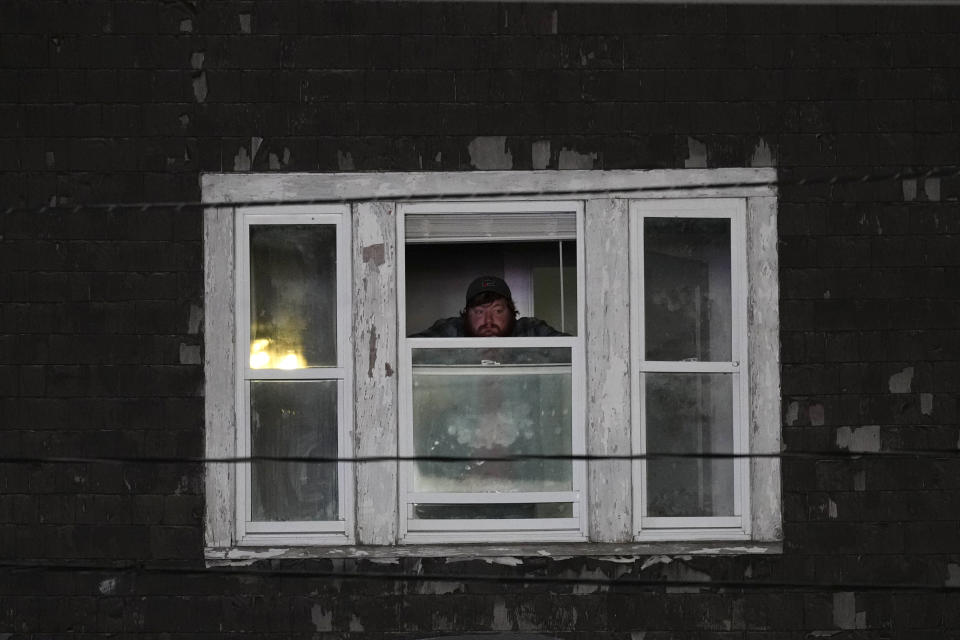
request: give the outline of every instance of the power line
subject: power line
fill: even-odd
[[[121,565],[28,563],[0,563],[0,570],[79,573],[85,572],[126,573],[137,575],[167,575],[209,577],[215,575],[219,577],[230,576],[293,579],[325,579],[408,582],[413,583],[438,582],[469,582],[501,585],[512,584],[568,586],[625,587],[636,587],[661,589],[680,588],[755,590],[802,590],[822,592],[875,592],[954,593],[960,592],[960,585],[912,583],[821,583],[806,581],[689,580],[676,578],[652,579],[629,577],[610,578],[579,576],[499,575],[471,573],[435,574],[372,571],[328,571],[291,569],[287,570],[224,566],[199,568],[166,566],[137,563]],[[311,558],[306,561],[324,560],[321,558]]]
[[[341,463],[426,462],[455,463],[546,461],[633,461],[671,459],[721,460],[726,459],[795,459],[800,460],[849,459],[960,458],[960,449],[923,449],[919,450],[878,451],[799,451],[772,453],[722,453],[700,452],[613,454],[547,454],[521,453],[509,455],[478,455],[466,456],[444,455],[381,455],[359,456],[292,456],[266,455],[207,457],[175,456],[0,456],[0,464],[180,464],[241,464],[263,462],[322,464]]]
[[[374,201],[417,201],[515,197],[522,198],[541,196],[597,196],[616,194],[677,192],[714,189],[775,188],[793,186],[801,187],[822,185],[835,186],[915,179],[942,178],[960,176],[960,165],[942,165],[923,170],[905,170],[860,174],[837,174],[788,180],[784,179],[706,182],[680,185],[651,185],[612,189],[567,189],[465,192],[378,194],[374,196],[349,198],[335,197],[276,200],[247,200],[212,202],[187,201],[71,204],[55,204],[32,207],[10,206],[3,210],[6,214],[21,212],[45,213],[53,211],[78,212],[91,209],[109,212],[128,210],[172,209],[176,211],[211,208],[241,208],[298,205],[345,204]]]

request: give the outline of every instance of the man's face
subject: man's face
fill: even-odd
[[[466,314],[466,327],[468,335],[480,337],[496,337],[509,335],[513,326],[514,318],[505,300],[499,299],[488,303],[468,308]]]

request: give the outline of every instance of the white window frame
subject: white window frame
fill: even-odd
[[[413,488],[412,462],[401,463],[399,471],[399,542],[406,544],[464,542],[577,542],[587,541],[586,464],[584,460],[573,460],[572,489],[564,492],[517,492],[508,494],[472,493],[417,493]],[[549,214],[575,213],[576,219],[577,283],[577,325],[584,328],[584,293],[583,202],[560,200],[551,201],[535,200],[493,201],[488,200],[403,203],[397,206],[397,255],[398,283],[397,287],[400,367],[399,445],[401,456],[413,456],[412,349],[490,348],[489,338],[409,338],[406,323],[406,244],[405,219],[407,215],[420,215]],[[572,502],[573,512],[571,518],[414,520],[408,517],[409,509],[416,503],[504,504],[517,503]],[[584,330],[580,329],[574,337],[526,337],[496,338],[496,346],[506,349],[528,347],[561,347],[570,349],[572,441],[572,454],[580,456],[586,454]],[[482,237],[443,238],[442,243],[467,242],[508,242],[532,239],[524,237],[492,238]]]
[[[236,342],[236,423],[241,426],[236,430],[236,453],[239,458],[251,456],[250,431],[250,387],[252,382],[266,380],[309,380],[337,382],[338,458],[351,458],[353,449],[352,440],[353,393],[351,341],[342,339],[351,335],[351,288],[349,207],[336,205],[251,207],[236,209],[236,322],[238,338]],[[253,369],[249,366],[250,332],[250,227],[256,225],[333,225],[336,233],[337,339],[336,366],[293,369]],[[353,538],[353,474],[350,462],[342,462],[338,465],[338,519],[333,521],[252,521],[251,464],[240,465],[236,473],[236,541],[241,545],[313,544],[336,545],[352,544]]]
[[[352,382],[351,453],[357,457],[377,456],[380,462],[354,464],[348,478],[353,484],[342,533],[258,534],[261,544],[237,535],[237,470],[241,465],[211,462],[206,465],[206,557],[211,564],[262,557],[425,556],[530,555],[690,553],[778,553],[782,548],[780,469],[780,414],[776,171],[772,169],[734,169],[413,173],[265,174],[235,173],[203,175],[205,300],[204,308],[206,457],[230,459],[238,455],[237,387],[236,214],[256,201],[273,213],[277,201],[319,212],[325,206],[337,207],[344,219],[352,263],[352,280],[347,283],[350,331],[339,338]],[[514,542],[498,541],[486,535],[476,544],[420,544],[401,533],[399,499],[400,465],[389,460],[400,453],[401,355],[405,331],[397,300],[403,245],[396,214],[400,205],[444,201],[579,201],[584,203],[580,268],[579,338],[584,344],[585,445],[588,456],[614,456],[613,460],[591,460],[586,466],[585,532],[588,542],[555,544],[541,535]],[[674,199],[735,198],[745,203],[745,303],[749,394],[746,398],[748,452],[762,455],[749,459],[749,495],[744,498],[743,535],[718,534],[713,528],[677,527],[676,535],[666,535],[666,530],[635,526],[634,463],[622,456],[633,453],[635,386],[631,292],[630,202]]]
[[[633,418],[633,452],[642,456],[646,453],[647,416],[645,409],[645,373],[721,373],[733,376],[732,393],[733,454],[749,454],[748,406],[749,380],[745,372],[749,371],[746,301],[747,276],[746,269],[746,200],[742,198],[687,198],[683,199],[635,200],[630,201],[631,285],[631,351]],[[645,359],[644,221],[648,218],[726,219],[730,221],[732,340],[730,361],[651,361]],[[751,529],[749,464],[746,458],[734,458],[734,514],[730,516],[698,517],[645,517],[647,505],[646,459],[640,458],[634,461],[634,537],[639,540],[726,539],[741,540],[749,539]]]

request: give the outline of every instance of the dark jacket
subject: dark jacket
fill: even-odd
[[[557,330],[538,318],[532,317],[522,317],[517,319],[510,337],[535,337],[564,336],[568,335]],[[451,317],[444,319],[437,320],[432,326],[425,330],[411,335],[409,337],[465,337],[463,318],[457,317]]]

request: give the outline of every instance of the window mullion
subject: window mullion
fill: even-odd
[[[362,202],[352,206],[353,242],[353,340],[355,359],[355,386],[354,401],[357,456],[395,456],[397,452],[397,338],[399,334],[396,301],[397,269],[395,204],[391,202]],[[397,536],[397,465],[393,462],[361,463],[356,464],[356,506],[357,540],[359,544],[382,545],[395,544]]]
[[[630,451],[631,400],[630,379],[629,278],[625,277],[629,271],[628,201],[621,199],[596,199],[586,201],[585,215],[586,311],[587,407],[587,442],[589,455],[622,455]],[[592,461],[589,467],[589,539],[598,542],[617,542],[630,540],[632,500],[630,462],[626,460]]]

